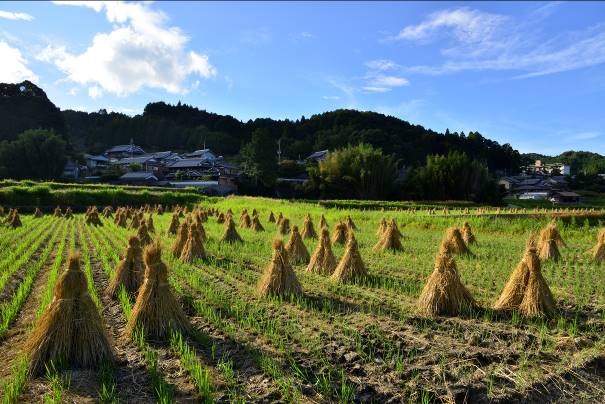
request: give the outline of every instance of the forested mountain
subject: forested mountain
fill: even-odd
[[[0,140],[13,140],[21,133],[29,129],[36,129],[41,128],[54,130],[57,134],[65,135],[65,129],[64,118],[61,112],[47,97],[44,91],[29,81],[25,81],[18,84],[8,84],[0,83]]]
[[[338,148],[348,144],[367,143],[380,148],[387,154],[393,154],[405,166],[416,166],[425,164],[427,156],[452,152],[463,152],[472,158],[484,163],[493,172],[498,171],[510,174],[517,172],[522,163],[521,155],[508,144],[501,145],[484,137],[479,132],[461,133],[439,133],[394,117],[377,113],[352,110],[337,110],[294,120],[277,120],[266,118],[242,122],[231,116],[216,114],[184,104],[171,105],[161,102],[147,104],[142,114],[131,117],[120,113],[109,113],[103,110],[93,113],[73,111],[59,111],[40,88],[28,81],[18,84],[0,84],[0,140],[12,140],[19,133],[27,129],[48,128],[65,137],[77,151],[99,153],[111,145],[127,143],[132,139],[148,151],[161,150],[186,151],[202,148],[204,144],[218,153],[228,156],[238,154],[242,146],[250,140],[255,130],[267,131],[275,141],[281,139],[282,157],[289,159],[303,158],[317,150]]]

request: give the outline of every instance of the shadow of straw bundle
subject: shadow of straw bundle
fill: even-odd
[[[285,247],[286,251],[287,251],[290,262],[296,264],[308,264],[310,257],[310,255],[305,245],[299,232],[298,226],[294,225],[292,229],[290,237]]]
[[[418,310],[420,314],[430,316],[436,316],[441,315],[452,316],[460,313],[469,308],[475,307],[476,303],[468,290],[462,283],[459,276],[454,258],[450,253],[441,249],[437,254],[434,271],[429,277],[421,293],[417,303]]]
[[[191,263],[196,259],[205,259],[206,255],[199,232],[194,223],[189,227],[189,231],[187,239],[180,256],[180,260],[187,263]]]
[[[332,244],[344,244],[347,239],[348,228],[345,222],[338,222],[334,228],[332,238]]]
[[[290,222],[288,218],[282,218],[280,222],[278,219],[278,233],[282,235],[285,235],[289,233],[290,229]]]
[[[288,258],[288,254],[285,248],[282,240],[276,239],[273,242],[273,253],[271,261],[263,273],[257,285],[257,293],[261,296],[292,294],[302,294],[302,287],[296,276],[296,275],[289,262]]]
[[[335,257],[332,251],[329,234],[329,230],[324,227],[321,231],[320,238],[317,246],[311,257],[308,265],[306,271],[323,275],[331,275],[337,266]]]
[[[55,286],[53,300],[43,313],[36,326],[25,343],[24,350],[29,360],[29,372],[33,376],[43,373],[47,364],[51,361],[64,363],[77,368],[99,368],[101,364],[113,360],[113,353],[108,339],[106,335],[103,323],[96,306],[88,293],[86,276],[80,268],[80,257],[78,253],[72,252],[68,259],[67,269],[60,275]]]
[[[344,253],[331,276],[330,279],[337,282],[349,282],[366,276],[367,270],[359,252],[358,244],[352,231],[350,231]]]
[[[476,239],[472,231],[470,224],[466,221],[463,224],[461,231],[463,240],[467,246],[468,246],[475,243]]]
[[[385,251],[389,250],[396,251],[402,251],[403,247],[400,238],[401,238],[400,233],[396,227],[396,223],[390,222],[387,226],[381,237],[377,243],[374,247],[374,251]]]
[[[143,257],[143,251],[141,247],[140,242],[137,236],[130,236],[128,240],[128,246],[123,258],[117,265],[115,269],[115,274],[106,290],[107,295],[117,299],[121,286],[123,286],[129,295],[134,296],[142,283],[144,274]]]
[[[161,259],[161,244],[157,241],[145,248],[144,253],[145,274],[143,283],[139,290],[127,327],[130,334],[141,326],[148,337],[161,339],[168,336],[172,330],[185,333],[189,333],[191,326],[179,303],[170,288],[168,280],[168,268]]]
[[[446,233],[442,241],[440,246],[440,250],[450,254],[457,255],[473,255],[472,253],[464,241],[461,234],[460,229],[455,227],[451,227],[446,230]]]
[[[315,239],[317,238],[317,234],[314,228],[313,222],[311,217],[310,214],[307,214],[304,221],[303,228],[301,235],[303,239]]]
[[[219,242],[226,242],[230,243],[239,242],[243,242],[243,240],[237,231],[233,219],[229,216],[225,224],[224,232]]]

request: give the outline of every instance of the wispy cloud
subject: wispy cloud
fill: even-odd
[[[428,16],[426,20],[416,25],[406,26],[394,39],[417,43],[422,45],[439,40],[441,55],[444,59],[441,64],[406,66],[404,72],[434,75],[454,73],[467,70],[495,70],[516,72],[513,78],[527,78],[573,70],[605,63],[605,22],[576,32],[566,32],[551,38],[546,38],[535,24],[527,24],[507,16],[488,13],[467,8],[451,10],[443,10]],[[545,18],[556,10],[557,3],[545,5],[530,13],[538,18]]]
[[[574,134],[570,136],[570,139],[575,140],[589,140],[597,138],[603,135],[599,132],[595,131],[585,131],[587,132],[582,132]]]
[[[399,68],[399,65],[391,60],[385,59],[380,59],[376,60],[372,60],[365,63],[366,67],[367,67],[372,70],[383,71],[393,70]]]
[[[364,77],[364,83],[361,89],[365,92],[376,93],[383,93],[388,92],[395,88],[410,85],[409,80],[392,72],[387,73],[385,72],[400,68],[394,61],[383,59],[373,60],[365,63],[365,66],[369,68]]]
[[[340,100],[341,97],[340,96],[330,95],[325,95],[321,98],[325,100],[330,100],[334,101],[336,100]]]
[[[34,19],[35,18],[31,15],[26,13],[20,12],[14,12],[2,10],[0,10],[0,18],[11,20],[19,20],[30,21]]]

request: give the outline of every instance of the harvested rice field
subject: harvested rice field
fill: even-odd
[[[318,403],[347,402],[602,402],[605,395],[605,254],[605,211],[567,211],[484,209],[385,210],[329,209],[315,204],[256,198],[232,197],[183,208],[149,209],[91,208],[85,214],[62,211],[30,214],[7,213],[0,231],[0,392],[3,402],[121,402],[125,403],[272,402]]]

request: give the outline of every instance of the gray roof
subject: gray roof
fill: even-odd
[[[187,158],[185,159],[177,160],[167,165],[170,168],[194,168],[199,167],[203,165],[208,165],[208,161],[207,159],[195,158]]]
[[[307,159],[320,160],[321,160],[325,159],[330,150],[321,150],[323,151],[318,151],[311,154]]]
[[[168,159],[178,159],[182,158],[177,154],[170,151],[162,151],[160,152],[150,153],[146,155],[152,156],[155,159],[163,160]]]
[[[156,161],[153,157],[152,155],[143,155],[145,156],[131,157],[123,158],[115,162],[115,164],[122,165],[138,164],[155,163]]]
[[[202,150],[197,150],[191,153],[186,154],[187,157],[197,158],[201,158],[209,160],[214,160],[218,157],[209,149],[200,149]]]
[[[110,148],[105,151],[105,154],[112,153],[125,153],[140,154],[144,154],[145,152],[140,146],[127,144],[129,145],[117,145]]]
[[[149,179],[158,181],[157,180],[159,179],[151,172],[141,171],[132,171],[134,172],[130,172],[126,173],[119,178],[122,180],[149,180]]]
[[[96,155],[84,154],[85,159],[89,160],[105,162],[108,162],[109,160],[108,158],[102,155]]]

